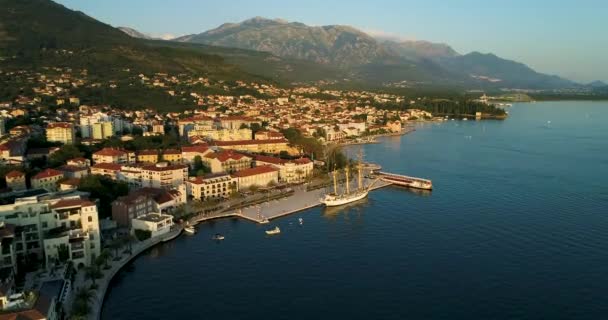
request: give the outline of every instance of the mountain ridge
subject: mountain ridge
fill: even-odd
[[[450,45],[420,40],[395,41],[372,36],[353,27],[341,25],[311,26],[298,22],[288,22],[282,19],[269,19],[261,17],[256,17],[236,23],[226,23],[201,33],[176,38],[175,41],[196,43],[269,52],[280,57],[294,58],[334,65],[351,70],[366,70],[365,75],[386,72],[386,65],[394,64],[395,60],[400,58],[402,63],[398,64],[401,73],[390,70],[392,75],[386,79],[374,78],[381,81],[418,80],[411,76],[413,72],[420,75],[426,71],[443,69],[442,75],[452,74],[453,78],[434,77],[424,76],[425,81],[441,81],[447,83],[464,83],[470,86],[501,86],[516,88],[549,89],[576,86],[575,82],[555,76],[539,73],[523,63],[501,58],[493,54],[484,55],[474,51],[463,55],[457,52]],[[372,66],[379,66],[383,71],[374,71]]]

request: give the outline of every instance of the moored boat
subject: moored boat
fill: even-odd
[[[212,238],[212,240],[221,241],[219,240],[224,240],[225,238],[224,236],[218,233],[219,234],[215,234]]]
[[[275,235],[280,233],[281,232],[279,227],[277,226],[273,229],[267,230],[264,232],[268,235]]]
[[[196,229],[192,226],[185,226],[187,227],[183,227],[185,228],[183,229],[186,234],[192,235],[196,233]]]

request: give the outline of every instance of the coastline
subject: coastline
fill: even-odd
[[[319,199],[321,194],[325,192],[323,189],[319,189],[310,191],[306,191],[305,186],[301,186],[292,196],[285,198],[264,203],[261,205],[244,208],[240,213],[235,211],[229,212],[221,212],[205,216],[201,215],[193,217],[188,221],[194,225],[216,219],[233,218],[241,218],[247,221],[260,224],[264,223],[264,217],[270,221],[300,212],[308,210],[322,205]],[[139,242],[134,246],[132,254],[124,257],[120,261],[112,262],[118,265],[112,265],[109,273],[105,274],[103,278],[98,280],[98,290],[95,291],[95,298],[91,307],[92,310],[88,319],[95,320],[100,320],[104,302],[107,294],[107,290],[114,276],[130,262],[149,249],[161,243],[169,242],[178,238],[181,234],[183,229],[181,225],[176,229],[167,234],[155,239],[148,239],[143,242]],[[381,181],[370,188],[370,191],[377,190],[391,185],[391,183]],[[87,285],[86,280],[82,279],[80,286]],[[264,213],[261,217],[258,214],[262,209]],[[292,201],[284,201],[288,199]]]

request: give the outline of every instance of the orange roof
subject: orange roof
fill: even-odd
[[[238,177],[246,177],[261,174],[280,171],[279,170],[269,165],[264,165],[266,166],[259,166],[257,167],[240,170],[233,174],[233,176]]]
[[[63,199],[52,205],[51,206],[52,209],[64,208],[73,207],[82,207],[95,206],[95,203],[92,202],[88,200],[80,199]]]
[[[49,123],[47,127],[47,129],[62,128],[71,128],[74,126],[70,123],[64,122],[56,122],[54,123]]]
[[[267,144],[283,143],[287,143],[289,141],[285,139],[265,139],[263,140],[247,140],[225,141],[214,141],[213,143],[217,146],[225,146],[246,145]]]
[[[41,179],[55,176],[59,176],[59,175],[63,176],[63,173],[60,171],[53,169],[51,169],[49,168],[35,175],[32,179]]]
[[[9,172],[4,176],[7,178],[16,178],[24,176],[24,173],[21,172],[16,170],[13,170]]]
[[[259,155],[255,155],[254,158],[256,161],[260,161],[262,162],[275,164],[282,165],[288,162],[288,160],[283,159],[275,157]]]
[[[80,182],[80,179],[78,178],[71,178],[61,182],[59,183],[63,185],[79,186]]]
[[[99,151],[94,153],[93,155],[100,156],[121,156],[127,154],[127,150],[126,152],[124,149],[112,148],[103,148],[103,149]]]
[[[211,158],[211,159],[215,158],[219,160],[220,162],[224,162],[230,160],[239,160],[246,156],[244,155],[230,150],[226,150],[216,153],[211,153],[205,156],[207,158]]]
[[[199,145],[191,146],[186,146],[182,147],[182,153],[186,152],[199,153],[203,153],[210,149],[208,147],[207,145],[202,145],[203,144]]]
[[[165,149],[162,153],[163,155],[170,154],[181,154],[181,151],[176,149]]]
[[[138,151],[138,155],[156,155],[157,157],[158,153],[158,150],[140,150],[142,151]]]

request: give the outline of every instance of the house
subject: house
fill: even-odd
[[[63,180],[59,182],[59,190],[62,191],[77,190],[80,184],[80,179],[78,178],[68,178],[70,179]]]
[[[285,137],[282,133],[278,132],[261,130],[261,131],[256,132],[255,135],[254,139],[257,140],[280,140],[285,139]]]
[[[79,157],[80,158],[75,158],[68,160],[67,161],[67,165],[82,167],[89,167],[91,166],[91,162],[90,160],[85,158]]]
[[[144,163],[148,163],[153,164],[158,162],[159,160],[158,154],[159,154],[158,150],[142,150],[137,152],[137,162]]]
[[[131,227],[131,220],[143,216],[144,216],[157,210],[157,206],[152,195],[140,192],[135,192],[125,196],[119,197],[114,201],[112,203],[112,219],[117,222],[117,225],[121,227]]]
[[[188,194],[194,199],[203,201],[210,198],[215,199],[228,198],[233,193],[238,191],[237,180],[227,173],[221,173],[217,174],[212,174],[200,177],[191,177],[187,182],[187,186]]]
[[[178,187],[186,182],[188,175],[188,165],[176,164],[172,165],[167,162],[160,162],[154,165],[143,166],[141,172],[142,186],[145,187],[162,188],[169,189]]]
[[[292,183],[296,183],[301,182],[311,175],[312,175],[314,164],[309,158],[301,158],[292,160],[288,160],[275,157],[259,155],[255,155],[254,158],[256,166],[270,165],[279,169],[279,179],[281,182]]]
[[[182,163],[192,165],[194,162],[195,157],[199,156],[202,160],[205,155],[211,153],[212,151],[207,145],[199,144],[201,145],[187,146],[182,147],[181,151],[182,155]]]
[[[180,150],[174,149],[165,149],[161,154],[162,160],[171,164],[175,164],[182,163],[182,153]]]
[[[278,183],[279,175],[279,169],[272,167],[274,166],[262,166],[241,170],[231,175],[237,180],[237,184],[239,191],[253,186],[264,187],[269,185]]]
[[[209,153],[205,155],[202,159],[207,165],[211,172],[212,173],[220,173],[225,172],[230,173],[234,172],[251,167],[252,158],[240,153],[235,152],[230,150],[226,150],[215,153]]]
[[[269,140],[251,140],[229,141],[214,141],[210,144],[220,148],[225,149],[256,153],[260,153],[279,154],[282,150],[292,155],[296,155],[300,153],[296,148],[290,147],[287,139],[271,139]]]
[[[69,260],[73,261],[75,266],[90,266],[95,257],[99,256],[100,248],[100,234],[97,207],[95,203],[75,195],[66,195],[59,198],[29,197],[10,204],[0,205],[0,221],[18,226],[19,236],[15,237],[15,248],[17,257],[22,259],[29,255],[34,255],[45,260],[48,269],[55,265]]]
[[[58,171],[61,171],[66,178],[81,178],[87,176],[89,173],[89,168],[87,167],[76,166],[72,165],[67,165],[67,164],[57,168]]]
[[[91,168],[91,174],[105,176],[115,180],[118,176],[119,172],[121,171],[122,165],[114,163],[95,163]]]
[[[57,122],[55,123],[50,123],[46,129],[46,133],[47,141],[56,142],[60,142],[64,144],[75,144],[75,129],[73,123],[63,122]]]
[[[99,163],[114,163],[118,164],[129,163],[135,163],[136,159],[135,152],[119,148],[104,148],[99,151],[95,152],[92,157],[94,163],[98,164]]]
[[[149,231],[152,238],[168,233],[173,225],[173,216],[165,214],[153,213],[145,215],[132,219],[132,230],[138,230]]]
[[[58,190],[58,181],[64,178],[63,172],[53,169],[49,168],[37,174],[31,178],[31,187],[34,189],[45,189],[52,192]]]
[[[18,191],[25,190],[27,189],[26,185],[26,181],[25,174],[21,172],[16,170],[11,170],[13,171],[8,172],[5,176],[7,187],[14,191]]]

